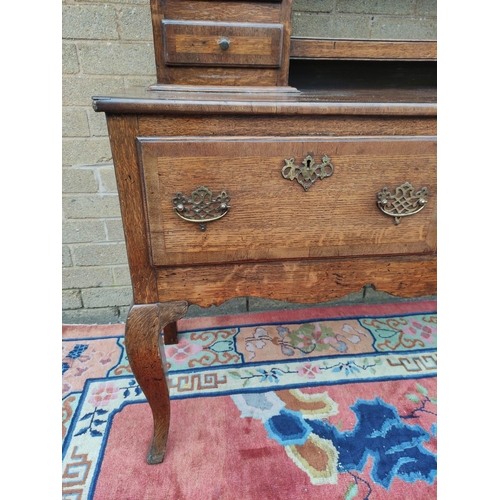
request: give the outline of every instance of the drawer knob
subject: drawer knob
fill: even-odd
[[[230,46],[230,41],[224,38],[219,43],[219,47],[224,51],[228,50]]]
[[[309,153],[302,161],[303,166],[298,166],[294,164],[295,159],[293,158],[284,160],[285,165],[282,169],[282,176],[286,179],[295,180],[307,191],[317,179],[323,179],[332,175],[334,170],[330,158],[326,155],[323,156],[321,164],[314,165],[314,157]]]
[[[415,188],[408,182],[406,182],[396,188],[393,195],[386,186],[377,194],[378,199],[377,204],[381,211],[386,214],[393,217],[395,225],[399,224],[402,217],[413,215],[419,212],[423,209],[427,202],[428,191],[426,187],[422,187],[419,191],[415,192]]]
[[[226,191],[222,191],[214,198],[212,192],[203,185],[192,191],[190,198],[186,197],[182,192],[178,192],[173,199],[173,210],[179,217],[185,221],[199,223],[201,231],[206,231],[206,224],[219,219],[226,215],[230,208],[229,204],[230,198]]]

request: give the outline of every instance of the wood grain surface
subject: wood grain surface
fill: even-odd
[[[166,65],[175,65],[214,66],[238,66],[279,67],[281,63],[283,36],[283,26],[279,24],[235,23],[183,21],[164,20],[163,22],[166,45]],[[219,44],[224,39],[229,45],[227,50],[222,50]]]
[[[141,305],[134,305],[131,309],[127,319],[125,334],[125,347],[132,372],[145,395],[152,411],[154,426],[153,438],[147,458],[149,464],[161,463],[164,456],[170,421],[170,401],[167,380],[167,367],[164,350],[161,344],[160,337],[162,329],[166,327],[168,331],[172,332],[174,323],[187,313],[188,304],[182,301],[168,303]]]
[[[152,0],[151,7],[157,76],[157,82],[161,84],[175,84],[198,85],[287,86],[288,77],[291,25],[291,0],[283,0],[279,2],[218,2],[212,1]],[[208,50],[213,44],[213,37],[224,36],[215,25],[245,23],[246,27],[238,33],[236,28],[226,27],[226,33],[230,38],[231,47],[225,52]],[[275,25],[271,28],[250,28],[250,24]],[[165,32],[163,27],[170,25]]]
[[[385,89],[375,88],[353,89],[294,93],[245,94],[225,93],[216,94],[212,93],[174,92],[151,91],[135,88],[125,90],[118,95],[93,96],[93,106],[96,111],[121,114],[129,113],[140,114],[180,114],[184,115],[203,114],[219,114],[256,116],[261,115],[301,116],[314,115],[318,117],[332,115],[383,116],[437,116],[436,89]],[[207,74],[215,74],[208,70],[221,70],[225,68],[207,68]],[[185,68],[191,71],[197,68]]]
[[[158,301],[155,273],[150,266],[147,224],[142,193],[142,183],[138,165],[139,161],[135,141],[138,131],[138,122],[137,117],[132,115],[127,116],[107,115],[107,123],[119,195],[126,242],[128,259],[132,283],[135,304],[153,303]]]
[[[192,115],[188,116],[168,115],[161,116],[153,115],[141,115],[139,119],[139,133],[143,136],[198,136],[203,135],[212,136],[215,130],[219,135],[230,136],[273,136],[278,137],[298,135],[327,136],[331,137],[342,136],[412,136],[417,135],[432,136],[437,134],[437,119],[433,116],[424,117],[400,116],[304,116],[298,118],[294,116],[253,116],[250,120],[248,116],[202,115]]]
[[[435,254],[427,256],[404,256],[361,258],[238,264],[158,269],[158,286],[160,300],[166,301],[181,297],[191,303],[206,307],[213,304],[218,305],[231,298],[252,296],[305,304],[319,303],[343,297],[350,293],[359,292],[365,284],[372,284],[377,291],[383,291],[398,297],[414,297],[434,295],[437,289],[437,263]]]
[[[159,266],[346,256],[434,253],[436,196],[436,138],[280,138],[205,138],[139,139],[146,196],[153,264]],[[179,191],[188,197],[199,186],[206,186],[215,196],[224,189],[231,197],[229,214],[217,221],[208,223],[205,232],[200,231],[198,224],[183,221],[174,213],[172,200]],[[377,195],[385,186],[391,191],[405,182],[410,182],[416,191],[425,186],[430,191],[429,201],[420,213],[404,218],[396,227],[393,218],[382,213],[377,204]],[[283,160],[294,158],[298,168],[307,155],[311,155],[318,165],[325,154],[330,158],[334,168],[333,176],[315,182],[307,192],[297,182],[282,178]]]
[[[363,40],[329,39],[298,37],[291,37],[290,57],[294,58],[319,60],[330,59],[365,60],[437,60],[437,42],[429,40]]]

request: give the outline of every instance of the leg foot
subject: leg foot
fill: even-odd
[[[173,327],[168,326],[184,316],[187,312],[188,302],[172,302],[155,304],[135,305],[131,308],[127,320],[125,334],[125,346],[132,371],[152,410],[154,425],[154,434],[147,460],[149,464],[161,463],[164,457],[170,421],[170,400],[166,376],[167,370],[163,347],[161,340],[161,332],[166,327],[169,332],[173,332]]]

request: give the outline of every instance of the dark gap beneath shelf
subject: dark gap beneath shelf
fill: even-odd
[[[300,90],[343,89],[437,89],[437,63],[433,61],[346,61],[324,60],[308,60],[292,59],[290,62],[289,85]]]

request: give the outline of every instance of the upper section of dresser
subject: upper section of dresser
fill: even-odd
[[[436,59],[436,42],[431,40],[397,40],[300,37],[292,37],[292,0],[194,0],[151,0],[152,26],[154,38],[157,81],[158,85],[179,85],[265,87],[269,86],[286,87],[289,83],[290,60],[297,59],[332,60],[356,60],[432,61]],[[350,18],[344,16],[343,21]]]
[[[222,1],[210,0],[196,1],[174,0],[151,0],[151,8],[158,84],[164,84],[282,86],[287,84],[291,29],[291,0],[271,1]]]

